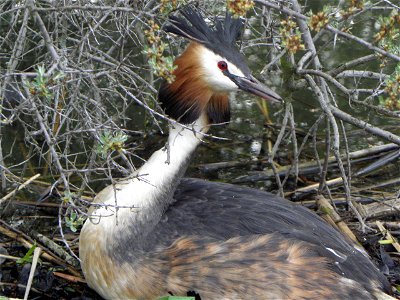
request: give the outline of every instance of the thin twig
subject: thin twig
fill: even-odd
[[[0,199],[0,205],[5,201],[13,196],[19,191],[27,186],[33,181],[42,175],[40,174],[36,174],[20,185],[15,189],[11,192],[6,195]]]

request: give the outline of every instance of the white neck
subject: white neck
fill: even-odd
[[[115,184],[107,187],[100,192],[93,201],[100,204],[104,204],[107,206],[101,206],[93,211],[91,221],[86,222],[85,227],[89,226],[88,223],[100,225],[107,231],[124,230],[133,226],[135,229],[133,235],[138,235],[143,238],[158,222],[168,206],[173,200],[173,194],[189,163],[192,154],[196,148],[201,142],[203,135],[208,130],[207,117],[202,115],[194,124],[187,126],[189,129],[179,124],[175,124],[170,126],[169,138],[165,148],[156,151],[142,167],[131,177]]]

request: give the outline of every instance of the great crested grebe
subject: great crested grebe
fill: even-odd
[[[84,224],[80,237],[80,258],[87,283],[103,297],[109,299],[154,299],[167,294],[184,295],[189,291],[195,291],[203,299],[373,299],[390,292],[390,285],[364,252],[309,210],[266,192],[244,187],[195,179],[182,179],[191,157],[212,123],[227,122],[231,116],[227,94],[240,89],[272,101],[281,101],[280,97],[255,79],[235,44],[243,23],[227,14],[224,20],[216,19],[214,27],[209,27],[199,12],[188,5],[181,11],[182,17],[172,16],[165,30],[191,40],[186,49],[176,60],[175,80],[172,84],[164,83],[159,92],[159,100],[168,115],[186,126],[171,124],[166,147],[155,152],[143,166],[128,178],[102,190],[93,201],[98,204],[91,209],[91,216]]]

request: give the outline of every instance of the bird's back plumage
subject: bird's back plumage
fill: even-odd
[[[175,201],[167,210],[161,220],[150,234],[134,246],[141,244],[140,249],[135,249],[152,260],[172,252],[177,262],[181,259],[181,270],[201,268],[207,259],[221,261],[215,269],[224,273],[224,269],[247,269],[247,264],[253,268],[259,264],[260,268],[252,274],[259,284],[264,284],[266,289],[274,290],[274,286],[283,290],[291,288],[284,280],[294,276],[299,278],[292,278],[306,291],[308,282],[318,280],[309,274],[308,268],[313,267],[324,269],[327,265],[339,277],[328,279],[320,276],[321,291],[333,292],[332,282],[342,277],[354,280],[356,285],[352,294],[361,289],[382,289],[390,292],[390,286],[385,278],[376,268],[365,254],[358,250],[338,232],[314,213],[303,207],[269,193],[244,187],[227,184],[209,182],[197,179],[183,179],[175,193]],[[205,286],[204,281],[211,280],[218,281],[218,275],[214,278],[204,278],[198,273],[197,281],[200,286],[187,286],[189,290],[198,290]],[[129,260],[127,251],[114,251],[120,255],[116,260],[125,261]],[[126,248],[133,242],[119,237],[121,247]],[[291,272],[280,269],[286,266],[296,267],[296,259],[300,265]],[[276,282],[262,282],[265,274],[269,275],[265,279],[277,278]],[[264,267],[270,269],[262,269],[264,261],[270,265]],[[174,259],[164,257],[165,261]],[[342,290],[343,295],[350,292]],[[207,263],[207,269],[213,264]],[[244,279],[244,284],[251,284]],[[277,259],[275,264],[271,258]],[[188,275],[179,274],[183,278]],[[229,289],[228,283],[224,288]]]

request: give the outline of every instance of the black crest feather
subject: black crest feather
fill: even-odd
[[[206,22],[199,10],[189,5],[180,10],[182,17],[171,15],[169,18],[169,23],[163,27],[165,31],[175,34],[201,44],[215,53],[225,58],[230,62],[234,63],[245,75],[250,74],[250,71],[245,61],[244,57],[240,53],[236,46],[236,41],[240,38],[244,25],[243,20],[239,18],[233,18],[228,10],[224,19],[218,18],[214,18],[214,26],[210,27]]]
[[[170,16],[169,21],[171,22],[165,26],[165,30],[178,35],[205,45],[212,45],[216,43],[221,43],[230,45],[235,43],[240,36],[243,26],[242,20],[238,18],[232,18],[231,14],[227,12],[224,21],[216,18],[215,23],[215,28],[210,28],[205,21],[204,18],[198,10],[190,6],[185,6],[180,12],[184,18],[176,16]]]

